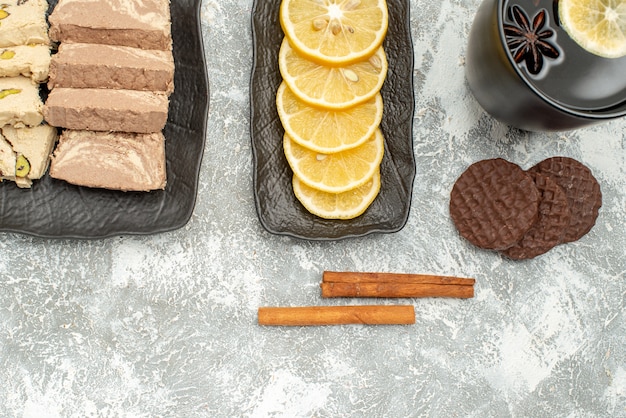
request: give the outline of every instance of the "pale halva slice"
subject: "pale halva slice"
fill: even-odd
[[[15,176],[16,166],[16,155],[12,148],[11,144],[0,134],[0,180],[14,180]]]
[[[0,7],[0,47],[35,44],[43,44],[48,45],[50,42],[48,35],[48,25],[46,21],[46,15],[48,8],[48,3],[44,0],[2,0]]]
[[[18,159],[21,155],[26,161],[28,168],[28,172],[16,173],[16,178],[24,180],[18,183],[22,188],[24,183],[28,186],[32,185],[32,180],[40,179],[46,173],[49,163],[51,154],[57,139],[57,129],[48,125],[44,124],[30,128],[17,128],[9,126],[2,127],[2,133],[7,142],[11,144],[12,148]]]
[[[30,44],[10,47],[0,48],[0,77],[10,77],[21,76],[29,77],[35,82],[40,83],[47,80],[51,58],[49,45],[42,45]]]
[[[18,127],[29,126],[31,127],[40,125],[43,120],[43,103],[39,94],[39,87],[30,80],[32,79],[22,76],[15,77],[0,77],[0,126],[10,125]]]

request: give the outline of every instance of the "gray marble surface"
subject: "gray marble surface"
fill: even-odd
[[[252,188],[248,87],[252,61],[250,23],[252,0],[204,0],[201,14],[211,92],[208,132],[196,209],[189,223],[178,231],[145,237],[125,236],[93,241],[40,239],[4,232],[0,240],[0,416],[13,417],[418,417],[626,417],[626,226],[626,140],[624,120],[571,132],[538,134],[510,129],[486,115],[470,94],[463,75],[466,39],[479,0],[411,0],[411,26],[415,52],[415,85],[414,150],[418,168],[408,224],[400,232],[334,242],[312,242],[271,235],[262,229],[255,212]],[[526,167],[553,155],[571,156],[590,166],[599,181],[605,198],[596,227],[578,242],[560,246],[533,261],[516,262],[473,247],[459,237],[448,216],[448,196],[455,179],[471,162],[501,156]],[[258,327],[258,306],[374,303],[360,300],[321,301],[318,287],[323,270],[392,271],[476,277],[476,297],[470,300],[418,299],[404,301],[415,306],[417,324],[410,326],[352,326],[293,328]]]

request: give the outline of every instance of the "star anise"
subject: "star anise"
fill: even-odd
[[[527,14],[519,6],[515,5],[510,8],[509,12],[515,24],[505,24],[504,27],[507,45],[513,55],[515,62],[519,64],[525,62],[527,70],[534,75],[538,74],[542,69],[544,61],[544,56],[548,58],[555,59],[559,57],[559,50],[547,40],[554,35],[553,29],[544,29],[546,21],[546,10],[542,9],[534,16],[531,22]]]

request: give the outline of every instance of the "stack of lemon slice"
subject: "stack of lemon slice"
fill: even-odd
[[[386,0],[282,0],[280,11],[280,22],[285,35],[279,54],[279,66],[283,81],[277,92],[276,103],[279,116],[285,131],[283,147],[288,162],[294,173],[292,185],[296,197],[308,211],[317,216],[330,219],[350,219],[361,215],[375,199],[380,189],[380,165],[384,151],[384,138],[379,128],[383,112],[383,104],[380,91],[387,73],[387,60],[381,45],[386,34],[388,21]]]

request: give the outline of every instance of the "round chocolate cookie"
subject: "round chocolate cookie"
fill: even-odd
[[[553,157],[542,161],[534,166],[529,171],[537,172],[552,178],[564,191],[567,197],[571,215],[570,224],[566,229],[561,241],[563,243],[576,241],[589,232],[595,223],[598,216],[598,211],[602,204],[602,196],[599,184],[588,168],[576,160],[566,157]]]
[[[516,260],[529,259],[545,253],[561,242],[563,235],[570,223],[571,215],[566,194],[558,184],[549,177],[537,172],[527,172],[533,179],[537,188],[541,195],[541,199],[539,205],[539,216],[537,221],[527,232],[518,243],[507,249],[501,252],[509,258]]]
[[[503,250],[517,243],[537,220],[540,195],[531,177],[517,165],[500,158],[480,161],[473,164],[458,178],[451,192],[450,201],[450,214],[455,225],[461,235],[475,245],[484,249]]]

